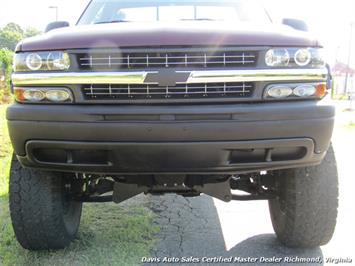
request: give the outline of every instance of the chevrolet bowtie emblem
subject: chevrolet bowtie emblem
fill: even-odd
[[[191,72],[182,71],[180,72],[170,69],[162,69],[155,73],[148,73],[144,81],[146,83],[156,83],[160,86],[175,86],[177,82],[178,83],[186,83],[191,73]]]

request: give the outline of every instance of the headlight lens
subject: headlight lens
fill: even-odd
[[[28,89],[23,92],[23,98],[28,101],[33,102],[38,102],[42,101],[45,97],[45,94],[41,91],[37,89]]]
[[[57,52],[52,52],[54,53],[50,53],[47,58],[47,66],[49,70],[65,70],[69,69],[70,65],[70,59],[68,54],[67,53]]]
[[[21,53],[15,54],[14,59],[14,71],[18,72],[33,71],[62,71],[70,69],[70,58],[68,53],[60,51],[53,51],[51,52],[45,52],[25,53]]]
[[[51,101],[54,102],[63,102],[67,101],[70,97],[70,95],[68,91],[64,90],[48,90],[46,93],[46,98]]]
[[[293,92],[296,96],[303,97],[307,97],[315,95],[316,89],[314,85],[300,85],[302,86],[297,86],[293,91]]]
[[[272,49],[268,50],[265,56],[265,62],[267,66],[276,67],[288,66],[290,59],[289,53],[286,49],[280,48],[278,49]]]
[[[39,87],[35,88],[25,87],[14,87],[14,93],[16,101],[22,103],[73,103],[73,96],[70,90],[66,88],[45,88]]]
[[[26,55],[26,65],[28,69],[34,71],[39,70],[42,66],[42,59],[39,54],[33,53]]]
[[[267,66],[272,67],[324,67],[325,63],[322,54],[322,49],[316,48],[274,48],[267,51],[265,55],[265,62]]]
[[[312,57],[310,51],[307,49],[300,49],[295,53],[294,58],[295,63],[300,66],[305,66],[309,64],[311,60]]]
[[[293,83],[295,84],[279,84],[269,85],[266,89],[264,94],[264,98],[272,100],[291,99],[319,99],[323,98],[326,94],[327,87],[325,81],[320,83],[302,84]]]
[[[291,88],[287,86],[279,85],[281,86],[274,86],[270,87],[267,91],[267,95],[268,97],[277,98],[285,98],[291,95],[293,92]]]

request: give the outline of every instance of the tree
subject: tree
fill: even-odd
[[[17,32],[21,34],[22,36],[24,33],[24,32],[20,25],[10,22],[12,23],[8,23],[3,29],[5,31]]]
[[[26,38],[35,36],[41,34],[41,31],[37,30],[38,29],[31,27],[29,27],[25,29],[24,36]]]
[[[7,48],[11,50],[14,50],[18,42],[20,42],[23,37],[23,34],[19,33],[21,32],[14,31],[7,29],[3,28],[5,29],[0,30],[0,48]]]
[[[12,63],[13,51],[18,43],[25,38],[34,36],[40,34],[41,32],[35,29],[30,27],[24,30],[16,23],[9,23],[4,27],[0,29],[0,73],[5,75],[5,82],[0,83],[0,104],[3,99],[8,98],[10,94],[10,78],[12,67]]]
[[[7,48],[11,50],[14,50],[16,46],[22,39],[40,34],[41,32],[34,28],[30,27],[25,30],[22,29],[18,24],[14,23],[8,23],[6,26],[1,29],[0,30],[0,48]]]
[[[3,98],[10,95],[10,78],[12,67],[12,62],[13,52],[6,48],[2,48],[1,50],[0,48],[0,73],[5,75],[5,81],[0,83],[0,102],[1,104]]]

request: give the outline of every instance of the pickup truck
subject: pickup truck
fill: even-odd
[[[226,202],[234,200],[268,200],[272,223],[279,241],[290,247],[314,247],[326,244],[331,239],[336,223],[338,199],[337,169],[331,142],[334,118],[334,108],[325,98],[330,87],[330,74],[322,54],[322,44],[308,32],[304,22],[293,19],[284,19],[282,23],[273,22],[263,7],[254,0],[145,0],[139,1],[92,0],[74,27],[65,22],[55,22],[48,25],[45,34],[20,41],[15,50],[12,80],[15,102],[7,110],[8,127],[14,150],[10,176],[9,203],[14,232],[20,244],[28,250],[59,249],[68,246],[78,232],[83,202],[121,202],[142,193],[157,195],[173,192],[188,198],[205,194]]]

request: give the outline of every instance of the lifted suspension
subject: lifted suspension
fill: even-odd
[[[175,193],[184,196],[197,196],[203,193],[226,202],[233,200],[245,201],[252,200],[267,200],[275,198],[276,194],[274,188],[274,180],[272,175],[263,174],[230,176],[202,176],[170,175],[138,176],[116,177],[112,177],[89,175],[77,175],[75,180],[71,182],[71,195],[74,200],[82,202],[111,202],[120,203],[141,193],[148,194],[156,194]],[[235,194],[231,192],[238,189],[249,194]]]

